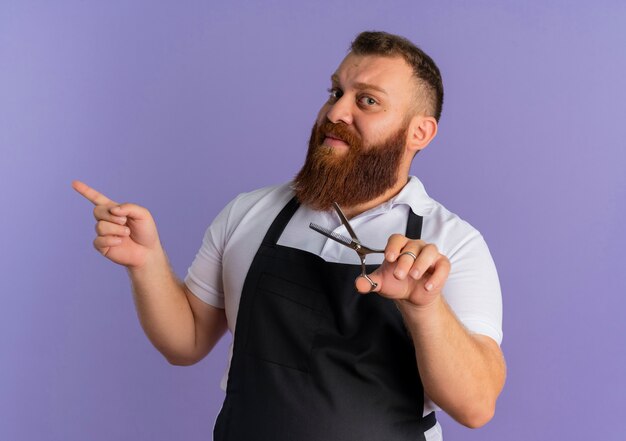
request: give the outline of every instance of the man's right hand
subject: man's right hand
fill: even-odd
[[[94,247],[103,255],[114,262],[125,266],[131,269],[138,269],[143,267],[151,254],[157,252],[162,252],[161,246],[155,222],[149,211],[142,207],[131,203],[118,204],[84,183],[79,181],[72,181],[72,187],[79,193],[95,205],[93,212],[96,222],[96,230],[97,236],[93,242]]]

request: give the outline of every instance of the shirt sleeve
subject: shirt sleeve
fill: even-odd
[[[490,336],[500,345],[503,337],[502,326],[502,301],[501,290],[496,268],[493,260],[483,236],[479,232],[475,231],[448,254],[451,264],[451,271],[443,291],[446,300],[460,321],[470,332]]]
[[[188,270],[187,275],[184,280],[185,284],[194,295],[204,302],[218,308],[224,308],[224,292],[222,276],[222,259],[226,241],[228,221],[232,207],[235,201],[233,200],[222,210],[205,232],[201,246]]]

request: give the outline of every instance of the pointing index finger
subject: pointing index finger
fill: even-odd
[[[116,204],[114,202],[101,193],[90,187],[86,184],[80,181],[72,181],[72,187],[79,193],[95,205]]]

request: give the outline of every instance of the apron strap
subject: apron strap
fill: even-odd
[[[277,243],[284,229],[297,209],[299,208],[300,204],[295,195],[280,212],[268,230],[263,240],[263,245],[274,247]]]
[[[411,239],[416,240],[421,238],[422,227],[423,221],[423,217],[414,213],[410,207],[409,209],[409,213],[407,225],[406,236]]]
[[[433,411],[423,417],[422,421],[423,423],[423,428],[424,432],[432,428],[436,425],[437,422],[435,412]]]

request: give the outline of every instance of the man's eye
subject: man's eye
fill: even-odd
[[[368,96],[364,96],[359,99],[359,101],[360,103],[366,106],[372,106],[378,103],[377,102],[374,98]]]
[[[339,99],[343,96],[343,92],[339,89],[335,88],[331,88],[329,89],[328,90],[329,96],[329,100],[331,101],[335,101]]]

